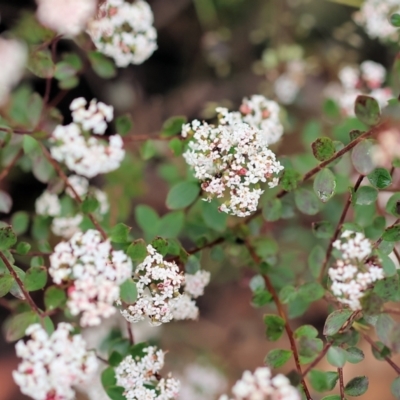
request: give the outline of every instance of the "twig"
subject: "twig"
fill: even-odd
[[[42,312],[37,306],[31,297],[29,293],[25,288],[22,281],[21,280],[6,257],[2,251],[0,251],[0,257],[3,262],[10,273],[17,283],[23,293],[26,300],[29,304],[32,309],[41,319],[43,318],[43,314]]]
[[[340,395],[341,400],[345,400],[344,386],[343,369],[344,368],[338,368],[339,379]]]
[[[326,354],[330,347],[332,346],[333,342],[327,342],[321,352],[313,362],[307,366],[307,367],[303,372],[302,377],[304,378],[323,358]]]
[[[381,351],[377,345],[375,343],[367,334],[360,332],[365,340],[377,351],[380,353]],[[398,375],[400,375],[400,367],[391,360],[390,357],[386,356],[384,356],[384,358],[389,365],[395,370]]]
[[[171,137],[164,137],[152,135],[139,134],[141,135],[131,135],[123,137],[123,142],[126,143],[135,142],[139,142],[143,141],[152,140],[167,141],[171,140]]]
[[[0,181],[4,179],[9,173],[19,159],[23,155],[23,151],[21,148],[11,161],[2,171],[0,174]]]
[[[325,257],[320,273],[319,277],[319,281],[321,281],[324,275],[325,270],[333,249],[333,244],[337,239],[339,235],[340,231],[345,220],[346,216],[351,204],[352,198],[351,192],[348,196],[346,203],[341,215],[333,236],[330,241]],[[364,177],[363,175],[360,175],[354,187],[354,192],[356,192],[360,186]]]
[[[76,201],[80,204],[84,203],[81,198],[76,191],[69,181],[68,178],[58,163],[54,160],[49,152],[45,146],[41,143],[42,150],[44,154],[47,159],[52,165],[61,179],[62,179],[64,183],[72,192]],[[91,212],[87,214],[93,224],[100,233],[105,241],[108,238],[106,233],[99,223]]]
[[[132,346],[133,345],[135,344],[134,336],[132,330],[131,323],[128,321],[126,321],[127,325],[127,328],[129,340]]]
[[[268,290],[271,294],[280,316],[284,321],[285,325],[285,329],[289,340],[295,363],[297,370],[301,377],[301,382],[305,395],[308,400],[312,400],[311,396],[307,387],[301,367],[300,363],[299,356],[293,332],[291,328],[285,311],[279,299],[279,297],[268,275],[264,274],[263,276],[266,286]],[[245,244],[253,260],[256,264],[260,264],[261,260],[249,242],[246,242]]]

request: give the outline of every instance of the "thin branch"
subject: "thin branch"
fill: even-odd
[[[23,283],[13,268],[9,261],[4,254],[4,253],[0,251],[0,257],[3,262],[10,273],[17,283],[23,293],[26,300],[29,304],[32,310],[41,318],[43,318],[43,314],[42,312],[37,306],[31,297],[29,293],[25,288]]]
[[[344,386],[343,369],[344,368],[338,368],[339,380],[340,396],[341,400],[345,400]]]
[[[325,257],[320,273],[319,277],[319,281],[321,281],[324,275],[326,267],[331,256],[333,248],[333,244],[337,239],[346,217],[348,211],[350,207],[352,199],[352,195],[351,192],[348,196],[346,203],[341,215],[333,236],[330,241]],[[354,187],[354,192],[356,192],[360,186],[364,177],[363,175],[360,175]]]
[[[268,290],[271,294],[280,316],[284,321],[285,325],[285,329],[289,340],[293,356],[295,362],[296,368],[301,377],[301,382],[305,395],[308,400],[312,400],[311,396],[307,387],[301,367],[300,363],[299,356],[293,332],[288,321],[288,318],[284,309],[279,299],[279,297],[268,275],[264,274],[263,276],[266,286]],[[249,242],[245,242],[246,246],[253,260],[256,264],[260,264],[261,260]]]
[[[40,143],[43,153],[47,159],[52,165],[61,179],[62,179],[64,183],[72,192],[76,201],[81,205],[83,201],[69,181],[68,178],[58,163],[54,160],[49,152],[45,146],[41,143]],[[105,241],[108,238],[106,233],[99,223],[93,215],[92,213],[88,213],[87,215],[97,230],[99,231]]]
[[[380,353],[381,351],[377,345],[375,343],[367,334],[360,332],[365,340],[377,351]],[[398,375],[400,375],[400,367],[391,360],[390,357],[386,356],[384,356],[384,358],[389,365],[393,368]]]
[[[172,139],[172,137],[164,137],[153,135],[144,135],[146,134],[134,135],[135,134],[123,137],[123,143],[140,142],[149,140],[168,141]]]
[[[398,218],[394,223],[385,229],[385,231],[394,227],[400,223],[400,218]],[[374,243],[373,248],[377,248],[383,240],[383,236],[382,236]]]
[[[11,170],[19,159],[23,155],[23,151],[24,150],[20,149],[8,165],[4,168],[0,174],[0,181],[4,179],[10,172]]]
[[[331,346],[332,346],[333,342],[327,342],[321,352],[313,362],[307,366],[307,367],[303,372],[302,377],[304,378],[324,357],[328,351]]]
[[[127,325],[127,328],[129,340],[131,345],[134,345],[135,343],[134,337],[132,329],[131,324],[129,321],[126,321]]]

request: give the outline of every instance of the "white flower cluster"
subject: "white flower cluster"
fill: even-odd
[[[75,36],[83,31],[88,21],[96,13],[97,1],[95,0],[65,0],[56,2],[53,0],[36,0],[38,5],[37,12],[37,18],[41,24],[57,32],[62,35]]]
[[[39,215],[54,217],[52,221],[51,230],[56,235],[69,240],[74,234],[80,231],[79,227],[84,217],[79,213],[72,216],[62,216],[62,211],[61,202],[58,196],[47,190],[46,189],[36,201],[35,206],[36,213]],[[73,175],[68,178],[69,183],[82,200],[90,192],[99,204],[96,214],[97,218],[101,218],[109,211],[109,204],[106,193],[97,188],[93,187],[89,187],[89,181],[85,178],[77,175]],[[71,197],[75,198],[74,194],[70,187],[66,187],[65,193]]]
[[[130,355],[123,360],[115,370],[116,375],[117,385],[125,388],[124,395],[127,400],[169,400],[176,399],[179,393],[180,386],[180,382],[170,376],[160,379],[159,374],[164,365],[164,357],[165,353],[161,350],[157,350],[153,345],[143,349],[144,356],[140,358],[138,356],[134,358]]]
[[[223,374],[214,367],[210,365],[205,365],[195,363],[197,364],[190,364],[184,369],[182,377],[178,377],[181,383],[181,387],[179,395],[179,400],[208,400],[217,398],[217,396],[224,392],[227,388],[227,381]]]
[[[365,0],[362,5],[359,11],[354,14],[354,21],[361,26],[363,26],[367,34],[372,38],[377,38],[383,40],[389,40],[396,41],[398,38],[398,29],[391,25],[390,18],[393,13],[400,13],[400,0]]]
[[[80,322],[81,326],[92,326],[101,324],[101,318],[107,318],[115,313],[114,303],[118,301],[120,293],[119,286],[132,275],[132,264],[130,258],[122,251],[113,251],[109,240],[103,241],[99,232],[95,230],[89,230],[84,233],[78,232],[67,242],[61,242],[55,248],[53,253],[50,257],[50,267],[49,272],[56,284],[67,282],[72,284],[68,290],[68,300],[67,305],[72,315],[82,314]]]
[[[300,394],[290,383],[289,379],[283,375],[279,374],[272,378],[270,369],[266,367],[258,367],[253,374],[249,371],[244,372],[241,380],[237,381],[231,390],[234,396],[232,400],[301,400]],[[224,395],[219,398],[219,400],[229,400],[228,395]]]
[[[86,344],[81,335],[72,335],[73,327],[66,323],[60,323],[55,331],[49,336],[45,330],[38,324],[31,325],[25,333],[32,338],[26,342],[20,340],[16,345],[16,352],[18,357],[23,358],[17,370],[13,372],[13,378],[24,394],[36,400],[47,400],[51,399],[64,400],[75,400],[75,393],[72,387],[90,380],[98,367],[97,358],[93,352],[87,351]]]
[[[137,283],[138,297],[136,303],[121,310],[121,314],[130,322],[135,323],[148,317],[151,324],[157,326],[163,323],[167,323],[173,320],[197,319],[199,311],[193,298],[196,298],[204,293],[204,287],[209,283],[210,275],[207,271],[198,271],[193,275],[186,274],[184,277],[175,262],[168,262],[164,260],[162,255],[157,252],[150,244],[147,248],[148,255],[143,262],[136,267],[135,272],[134,279]]]
[[[102,140],[90,134],[103,135],[107,127],[107,123],[113,119],[113,108],[95,100],[91,101],[86,110],[87,101],[82,98],[77,98],[71,103],[70,108],[72,112],[73,123],[65,126],[60,125],[56,127],[50,139],[52,144],[51,151],[52,157],[59,162],[64,162],[69,169],[81,175],[91,178],[99,174],[113,171],[118,169],[125,155],[122,139],[120,135],[116,134]]]
[[[329,268],[328,274],[332,282],[331,289],[333,293],[341,303],[348,305],[353,310],[360,310],[362,307],[360,301],[367,289],[375,282],[384,278],[384,273],[382,268],[366,258],[371,255],[372,249],[371,243],[362,233],[349,231],[342,232],[341,238],[337,240],[333,243],[333,247],[341,252],[341,259],[338,259],[333,267]]]
[[[306,76],[306,65],[305,61],[301,60],[293,60],[286,63],[285,68],[285,72],[280,75],[274,82],[274,90],[277,97],[279,101],[283,104],[292,104],[295,100],[297,96],[304,84]]]
[[[132,3],[122,0],[105,0],[101,5],[97,17],[90,21],[88,27],[88,32],[98,50],[113,59],[118,67],[125,67],[131,64],[141,64],[150,57],[157,48],[157,32],[153,25],[153,13],[148,3],[143,0],[137,0]]]
[[[342,68],[339,72],[339,79],[342,86],[333,85],[329,85],[326,91],[326,96],[331,98],[337,101],[344,115],[351,116],[355,115],[354,107],[357,96],[363,94],[370,96],[376,99],[381,108],[385,107],[390,99],[394,97],[392,91],[389,87],[383,87],[386,77],[386,70],[382,65],[372,61],[364,61],[359,68],[348,66]]]
[[[23,75],[25,66],[27,59],[27,48],[20,42],[16,40],[0,38],[0,63],[1,67],[0,82],[0,106],[7,101],[9,94],[14,86],[19,82]]]
[[[219,113],[219,125],[210,125],[205,122],[201,123],[196,120],[189,124],[184,125],[182,129],[182,137],[193,136],[183,156],[189,166],[193,167],[196,178],[202,181],[202,190],[208,194],[207,201],[214,197],[221,198],[228,193],[229,197],[220,207],[221,211],[244,218],[257,210],[258,201],[263,191],[260,187],[260,183],[268,182],[270,188],[277,186],[278,182],[277,174],[284,168],[277,160],[274,153],[268,148],[268,144],[275,142],[282,133],[282,127],[279,121],[279,106],[275,103],[254,95],[249,101],[245,99],[241,107],[241,112],[229,112],[223,108],[216,109]]]

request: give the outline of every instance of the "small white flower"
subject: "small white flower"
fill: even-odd
[[[61,211],[61,205],[57,195],[49,192],[50,191],[44,191],[40,197],[36,199],[35,206],[35,210],[38,215],[51,216],[58,216]]]

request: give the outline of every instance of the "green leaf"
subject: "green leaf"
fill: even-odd
[[[334,232],[334,228],[332,223],[328,221],[322,221],[320,222],[313,222],[312,225],[312,229],[314,234],[317,238],[324,239],[328,239],[332,237]]]
[[[186,182],[181,182],[176,185],[172,187],[167,196],[166,202],[167,208],[174,210],[181,209],[185,208],[194,202],[197,198],[200,192],[200,188],[197,183],[188,181],[184,181]]]
[[[203,200],[201,205],[202,209],[202,217],[206,226],[218,232],[224,232],[226,229],[228,217],[226,213],[219,211],[218,202],[214,200],[210,202],[204,201]]]
[[[298,209],[302,212],[307,215],[314,215],[318,213],[320,205],[318,199],[313,192],[306,189],[301,188],[295,191],[295,203]]]
[[[126,252],[127,254],[133,261],[138,262],[142,262],[148,254],[146,247],[146,243],[142,240],[144,239],[139,239],[134,242],[128,247]]]
[[[377,200],[378,195],[378,191],[374,188],[370,186],[361,186],[354,195],[356,196],[355,203],[359,205],[369,205],[373,203]]]
[[[291,357],[293,353],[291,350],[277,349],[272,349],[267,355],[265,359],[266,364],[273,368],[279,368],[283,366]]]
[[[279,297],[280,301],[284,304],[287,304],[292,301],[297,297],[297,291],[293,286],[289,285],[288,286],[284,286],[280,291],[279,293]]]
[[[126,114],[116,118],[115,121],[116,131],[119,135],[124,136],[131,132],[133,128],[133,122],[132,118],[130,114]]]
[[[322,400],[341,400],[341,399],[340,395],[330,395],[323,397]]]
[[[83,213],[87,214],[95,212],[98,208],[99,206],[99,202],[96,197],[95,197],[92,195],[88,195],[84,200],[81,206],[81,209]]]
[[[389,186],[390,186],[392,182],[392,178],[389,171],[387,169],[383,168],[377,168],[371,172],[368,176],[368,179],[372,185],[378,189],[384,189]]]
[[[4,213],[8,214],[11,210],[13,202],[12,203],[12,199],[8,193],[1,190],[0,191],[0,213]]]
[[[289,192],[294,190],[297,188],[298,184],[301,180],[301,174],[297,171],[291,168],[285,168],[285,169],[281,178],[280,179],[280,183],[283,189],[284,190]]]
[[[395,13],[391,15],[390,20],[391,24],[395,27],[399,28],[400,26],[400,15],[396,13]]]
[[[375,283],[373,291],[380,297],[385,301],[400,301],[400,285],[398,277],[395,271],[395,275],[393,277],[389,277],[378,281]]]
[[[310,383],[314,390],[318,392],[323,392],[331,390],[335,387],[339,377],[337,372],[330,371],[326,372],[314,369],[309,372]]]
[[[7,342],[11,342],[16,341],[20,339],[24,336],[26,331],[29,326],[40,321],[36,313],[32,311],[27,311],[13,316],[5,322],[4,329],[5,327],[5,337]]]
[[[152,242],[151,244],[160,254],[164,256],[167,254],[168,248],[168,241],[165,239],[160,237],[156,237]]]
[[[381,117],[381,112],[380,107],[377,101],[372,97],[364,95],[360,95],[356,98],[355,107],[355,114],[359,120],[367,125],[373,126],[379,124]]]
[[[2,274],[4,275],[0,275],[0,297],[2,297],[9,293],[10,290],[14,282],[14,278],[9,274]]]
[[[110,367],[108,367],[102,372],[101,377],[101,382],[104,388],[105,389],[116,385],[117,381],[116,382],[115,372],[114,368]]]
[[[37,152],[41,151],[40,145],[38,141],[36,139],[29,135],[23,135],[23,139],[22,143],[24,152],[25,154],[29,154],[33,152]]]
[[[276,221],[280,219],[282,215],[282,201],[279,199],[275,198],[275,199],[270,200],[264,205],[262,210],[262,214],[265,220],[271,222]]]
[[[56,176],[56,173],[53,166],[52,165],[44,156],[35,156],[37,157],[33,157],[32,164],[32,172],[36,179],[43,183],[48,183],[51,179],[52,178]]]
[[[314,278],[318,278],[320,274],[326,255],[326,251],[324,249],[321,245],[316,245],[314,247],[309,255],[308,260],[308,265],[310,269],[311,273]]]
[[[177,156],[175,157],[182,155],[182,154],[184,150],[184,143],[180,138],[176,137],[169,141],[168,146],[171,150],[174,156]]]
[[[336,178],[329,168],[324,168],[316,175],[313,186],[314,191],[322,202],[326,202],[335,194],[336,182]]]
[[[400,398],[400,377],[398,377],[392,382],[391,387],[391,392],[395,398],[399,400]]]
[[[303,325],[301,326],[295,330],[294,335],[295,338],[298,339],[302,337],[312,338],[316,338],[318,335],[318,330],[314,327],[310,325]]]
[[[298,288],[298,295],[301,296],[304,301],[311,302],[316,301],[320,299],[324,296],[325,291],[321,284],[320,284],[316,282],[309,282],[302,285]]]
[[[318,355],[322,351],[323,345],[322,339],[305,336],[300,336],[298,343],[299,352],[300,358],[300,364],[306,364],[312,362]]]
[[[45,306],[47,310],[53,310],[57,308],[60,308],[64,306],[67,300],[67,298],[64,290],[55,286],[51,286],[46,289],[44,296],[44,300]]]
[[[342,310],[337,310],[331,313],[327,318],[324,326],[323,333],[326,336],[331,336],[339,332],[339,331],[350,317],[353,313],[351,310],[347,309],[340,309]]]
[[[148,141],[144,142],[140,149],[140,153],[143,160],[148,160],[152,158],[156,153],[156,148],[152,140],[146,140]]]
[[[326,137],[322,137],[313,142],[311,146],[314,157],[319,161],[325,161],[332,157],[335,153],[335,147],[333,142],[330,138]]]
[[[385,208],[386,212],[393,215],[397,217],[400,217],[400,193],[396,193],[392,195],[388,201]]]
[[[386,357],[391,357],[391,353],[390,349],[381,342],[379,341],[378,340],[375,344],[377,348],[371,346],[372,353],[377,360],[381,361],[385,360]]]
[[[346,360],[350,363],[355,364],[361,362],[364,358],[365,357],[363,351],[360,349],[356,347],[350,347],[346,349]]]
[[[124,357],[118,352],[117,351],[113,351],[109,357],[108,360],[109,364],[113,367],[117,367],[122,361]]]
[[[6,226],[8,227],[4,227],[0,228],[0,251],[9,249],[10,248],[17,242],[17,238],[11,226]]]
[[[46,50],[35,51],[30,54],[28,63],[27,67],[33,74],[43,79],[48,78],[52,78],[54,74],[55,70],[55,66],[52,60],[52,56],[50,51],[46,49]]]
[[[366,175],[372,172],[375,167],[375,163],[373,159],[373,153],[374,143],[372,140],[364,139],[354,147],[352,151],[351,156],[352,163],[357,172],[363,175]]]
[[[133,304],[136,302],[138,293],[137,290],[136,283],[131,279],[129,279],[120,285],[120,296],[122,301],[128,304]]]
[[[185,215],[183,211],[175,211],[167,214],[162,217],[159,222],[158,230],[158,234],[163,237],[168,238],[176,238],[180,233],[184,225]]]
[[[129,241],[129,240],[128,236],[131,229],[130,227],[122,223],[119,223],[112,228],[110,234],[111,241],[115,243],[125,243]]]
[[[47,270],[45,266],[36,266],[38,267],[33,267],[28,269],[26,272],[25,277],[23,282],[25,287],[29,292],[32,291],[40,290],[40,289],[44,288],[47,282]]]
[[[187,118],[184,116],[174,116],[176,117],[172,117],[165,121],[162,128],[161,135],[163,137],[169,137],[174,136],[178,134],[182,131],[182,126],[187,122]]]
[[[285,321],[280,317],[276,315],[265,315],[264,318],[264,323],[266,326],[266,335],[267,339],[271,341],[275,341],[279,339],[282,335],[284,331],[285,327]]]
[[[11,218],[11,223],[13,230],[14,231],[16,235],[20,235],[26,232],[28,228],[29,222],[29,217],[28,213],[23,211],[19,211],[19,212],[14,213]]]
[[[343,349],[339,347],[335,346],[331,346],[328,350],[327,355],[327,361],[332,365],[336,367],[341,368],[345,365],[347,357],[346,356],[346,351]]]
[[[96,51],[92,51],[87,54],[91,65],[96,74],[102,78],[107,79],[115,77],[117,73],[114,65],[112,61],[106,57],[101,53]]]
[[[200,261],[199,260],[195,255],[190,255],[187,260],[185,264],[185,271],[186,273],[194,275],[195,273],[201,269]]]
[[[344,389],[346,395],[357,397],[355,396],[360,396],[366,392],[368,388],[369,382],[368,378],[365,376],[359,376],[361,377],[356,377],[354,378],[346,384],[346,385]]]
[[[144,232],[150,236],[155,236],[157,233],[159,221],[159,217],[157,213],[150,207],[146,205],[138,205],[135,209],[135,215],[136,221],[139,226]]]
[[[397,226],[390,227],[385,230],[382,236],[382,239],[388,242],[395,242],[400,241],[400,225],[395,225]]]

